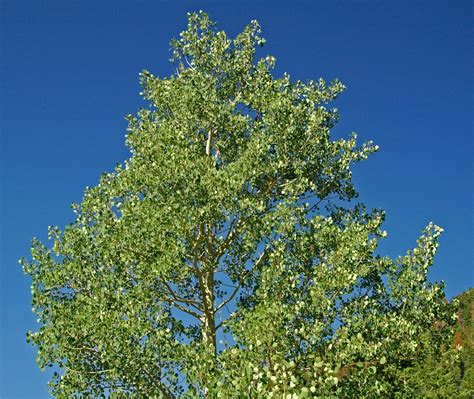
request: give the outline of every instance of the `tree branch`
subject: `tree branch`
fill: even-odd
[[[170,399],[174,399],[175,397],[174,396],[165,385],[150,373],[146,368],[142,368],[142,369],[145,373],[152,383],[154,385],[160,389],[160,390],[163,394],[165,398]]]
[[[178,296],[175,292],[171,287],[164,279],[160,278],[160,280],[165,286],[175,301],[188,304],[193,307],[198,311],[202,311],[202,308],[200,307],[201,303],[195,300],[182,298],[183,297]]]
[[[232,221],[229,227],[227,236],[226,237],[216,253],[216,258],[219,259],[227,249],[229,244],[232,240],[233,239],[240,224],[242,219],[235,217]]]
[[[213,133],[215,133],[215,129],[210,129],[208,135],[206,145],[206,155],[210,156],[211,154],[211,145]]]
[[[241,288],[244,282],[245,278],[253,272],[258,268],[264,257],[268,248],[268,246],[267,246],[256,261],[252,269],[246,271],[241,278],[239,283],[237,287],[236,287],[228,298],[219,304],[215,310],[215,312],[217,312],[230,302],[235,296]]]
[[[173,305],[173,306],[182,311],[193,316],[194,317],[199,320],[201,320],[201,316],[197,313],[183,306],[176,303],[171,300],[168,301]]]

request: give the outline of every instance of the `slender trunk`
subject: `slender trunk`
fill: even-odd
[[[203,340],[206,346],[215,357],[217,353],[216,340],[216,334],[214,302],[215,302],[214,291],[214,270],[211,264],[207,264],[204,272],[202,276],[202,283],[201,287],[202,291],[202,298],[204,310],[203,315],[202,324]],[[213,255],[212,246],[208,234],[212,233],[209,225],[201,226],[203,234],[206,238],[207,255],[209,263],[212,263],[211,259]],[[215,133],[215,129],[210,129],[208,135],[206,143],[206,155],[211,157],[211,148],[213,136]]]
[[[207,377],[213,374],[216,364],[217,357],[216,334],[214,307],[214,272],[212,269],[204,272],[201,278],[201,284],[203,308],[203,312],[201,321],[202,337],[206,361],[202,365],[204,372],[204,377],[202,381],[203,385],[202,385],[204,397],[208,399],[208,387],[211,382]]]
[[[202,326],[203,340],[206,346],[210,349],[210,353],[212,353],[214,357],[217,351],[216,342],[216,332],[215,323],[214,304],[215,300],[214,295],[214,275],[213,270],[209,270],[211,271],[206,271],[203,277],[203,299],[204,311],[202,317]]]
[[[212,246],[210,233],[212,235],[210,224],[201,224],[200,229],[200,236],[206,240],[206,259],[203,263],[203,267],[199,276],[199,282],[201,290],[203,309],[201,321],[202,329],[202,337],[206,352],[209,357],[209,363],[205,367],[208,373],[212,373],[216,364],[217,354],[216,335],[215,312],[215,295],[214,290],[215,286],[214,275],[214,269],[213,265],[215,256]],[[207,156],[211,156],[211,149],[214,130],[212,128],[208,134],[205,151]],[[208,398],[208,391],[207,387],[210,382],[205,378],[203,382],[204,396]]]

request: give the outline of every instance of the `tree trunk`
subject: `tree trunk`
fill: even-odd
[[[214,357],[217,351],[216,344],[215,316],[214,311],[214,275],[213,270],[209,270],[211,271],[206,271],[203,277],[203,299],[204,311],[202,317],[202,325],[203,341]]]

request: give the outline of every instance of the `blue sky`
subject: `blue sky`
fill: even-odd
[[[357,131],[362,141],[372,139],[382,149],[369,160],[355,168],[355,181],[360,192],[360,199],[370,207],[383,207],[387,213],[386,229],[390,234],[381,247],[381,252],[391,255],[401,254],[414,245],[422,228],[432,220],[446,229],[430,279],[446,281],[448,298],[473,285],[473,208],[472,113],[473,107],[472,7],[469,1],[247,1],[130,1],[4,0],[0,3],[1,71],[0,107],[1,147],[1,337],[0,398],[47,398],[46,375],[35,367],[35,350],[25,343],[25,332],[36,327],[35,318],[30,309],[30,282],[21,272],[17,259],[28,254],[30,239],[34,236],[45,239],[48,224],[62,226],[74,220],[69,203],[80,200],[85,186],[96,184],[100,174],[130,156],[124,142],[126,123],[124,115],[136,112],[143,103],[139,96],[138,73],[145,68],[160,76],[172,74],[169,58],[169,40],[185,28],[187,11],[206,10],[229,35],[235,35],[252,19],[258,19],[268,40],[263,52],[277,57],[277,76],[287,70],[294,79],[339,78],[349,87],[336,104],[341,113],[341,121],[335,130],[336,137]]]

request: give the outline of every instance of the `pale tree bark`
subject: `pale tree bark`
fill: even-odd
[[[215,312],[215,292],[214,294],[215,282],[214,278],[215,270],[215,258],[212,247],[212,230],[210,224],[201,224],[200,231],[201,238],[205,240],[205,259],[200,270],[199,278],[203,308],[201,323],[202,323],[202,335],[205,346],[209,348],[214,357],[217,355],[216,335]],[[206,155],[211,157],[212,147],[212,140],[215,133],[215,129],[210,129],[208,135],[206,142]]]

